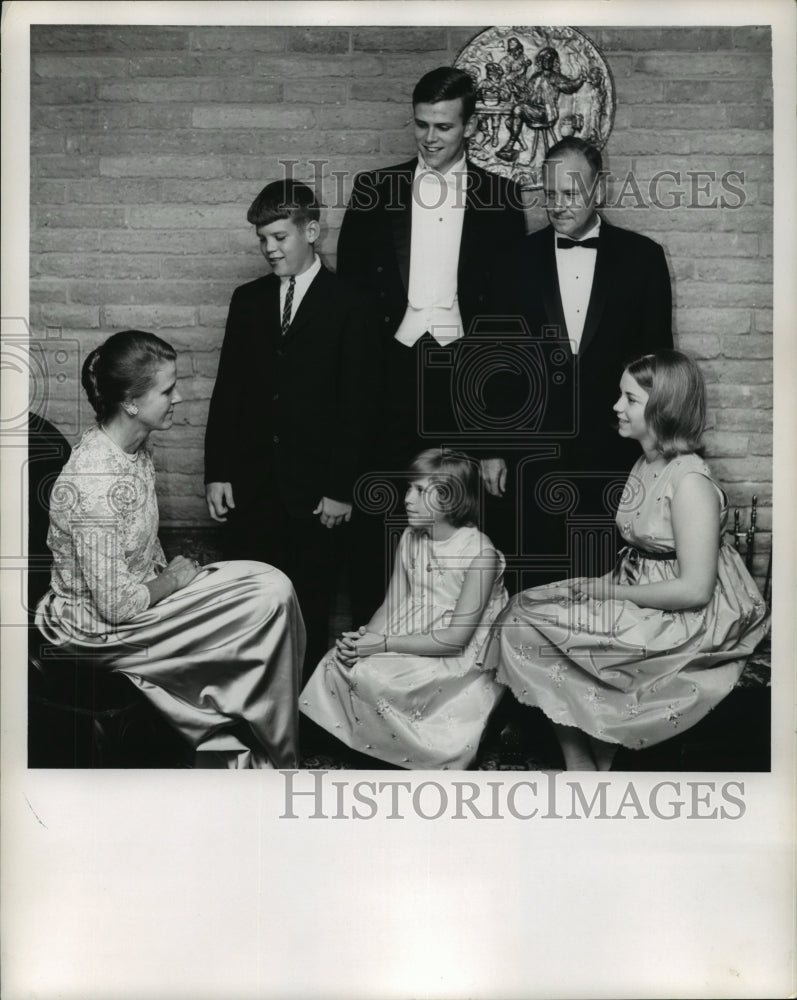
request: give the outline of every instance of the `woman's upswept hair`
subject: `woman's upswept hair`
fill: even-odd
[[[176,352],[170,344],[153,334],[136,330],[126,330],[114,334],[87,356],[82,367],[82,385],[95,412],[99,424],[112,417],[124,401],[145,394],[152,386],[157,369],[165,362],[176,360]]]
[[[698,365],[687,355],[677,350],[661,350],[643,356],[629,364],[626,370],[649,395],[645,410],[645,418],[661,454],[668,459],[678,454],[695,453],[701,454],[703,450],[702,441],[706,416],[706,397],[704,380]]]
[[[417,476],[427,476],[438,486],[439,508],[454,527],[478,525],[480,489],[480,476],[478,463],[464,453],[444,448],[432,448],[419,453],[410,463],[409,471]]]

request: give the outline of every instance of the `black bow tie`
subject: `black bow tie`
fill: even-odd
[[[598,237],[590,238],[580,241],[576,241],[563,237],[557,237],[556,243],[557,249],[570,249],[576,247],[588,248],[597,250],[599,245],[599,241]]]

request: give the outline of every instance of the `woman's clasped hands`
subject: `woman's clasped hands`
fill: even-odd
[[[178,555],[170,561],[162,573],[162,577],[168,579],[173,585],[173,591],[181,589],[189,584],[200,573],[201,565],[197,560]]]
[[[386,636],[368,631],[364,625],[355,631],[344,631],[336,641],[336,658],[342,666],[353,667],[357,660],[377,653],[386,652]]]
[[[577,602],[593,599],[599,601],[611,600],[616,597],[616,584],[611,577],[602,577],[592,578],[587,577],[573,579],[567,582],[570,599]]]

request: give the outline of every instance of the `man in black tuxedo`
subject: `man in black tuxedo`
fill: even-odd
[[[465,144],[476,128],[474,81],[466,72],[443,66],[426,74],[413,89],[413,116],[418,156],[407,162],[357,176],[338,242],[338,275],[354,280],[378,309],[378,337],[386,371],[379,449],[373,451],[372,471],[401,474],[414,453],[445,442],[447,432],[455,429],[449,378],[432,378],[425,361],[438,344],[455,354],[458,341],[468,335],[472,321],[485,310],[489,260],[508,242],[526,232],[522,196],[517,186],[466,161]],[[379,518],[360,517],[360,556],[351,577],[355,620],[366,620],[384,594],[386,569],[375,553],[383,548]],[[495,461],[484,460],[481,465],[488,491],[499,492]]]
[[[527,449],[509,474],[510,490],[505,500],[516,504],[518,552],[538,564],[533,572],[525,572],[519,588],[570,575],[603,572],[609,568],[612,544],[573,565],[566,514],[587,518],[584,527],[604,522],[604,542],[613,520],[618,490],[639,453],[635,443],[618,437],[612,407],[619,393],[618,384],[626,363],[653,350],[672,347],[670,278],[662,246],[641,235],[609,224],[596,210],[603,193],[602,161],[599,150],[577,138],[565,138],[550,149],[543,168],[543,191],[550,225],[516,242],[496,264],[491,294],[492,312],[525,321],[541,372],[543,398],[536,414],[537,423],[522,440]],[[529,381],[519,378],[514,386],[503,386],[501,402],[508,412],[519,412],[529,391]],[[572,485],[568,500],[555,483],[563,479]],[[495,544],[513,545],[499,536]]]
[[[331,593],[335,578],[335,539],[351,516],[354,481],[362,470],[362,437],[371,422],[378,376],[373,317],[359,294],[322,266],[314,246],[320,232],[320,210],[314,194],[307,186],[288,180],[271,183],[253,201],[246,218],[253,224],[272,273],[237,288],[232,297],[207,426],[205,445],[206,498],[211,518],[227,524],[227,556],[261,560],[281,568],[294,583],[308,633],[306,665],[312,669],[326,650]]]

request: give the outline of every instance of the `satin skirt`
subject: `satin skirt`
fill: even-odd
[[[509,687],[519,702],[540,708],[553,722],[577,728],[598,739],[637,750],[651,746],[684,732],[705,717],[737,684],[747,660],[769,629],[768,610],[736,550],[724,544],[720,549],[715,592],[706,607],[681,611],[665,611],[639,606],[628,600],[572,600],[569,580],[524,591],[511,600],[496,623],[484,659],[486,668],[495,668],[497,680]],[[613,578],[625,586],[677,580],[676,561],[633,558],[625,555]]]
[[[40,603],[35,621],[44,637],[66,655],[76,655],[128,677],[197,750],[196,766],[297,768],[298,764],[298,696],[305,645],[305,628],[291,582],[280,570],[260,562],[232,561],[206,565],[189,585],[134,617],[109,635],[91,636],[78,630],[79,610],[51,592]]]

